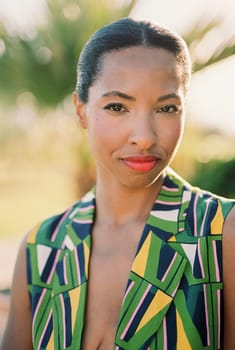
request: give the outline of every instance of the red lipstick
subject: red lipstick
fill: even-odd
[[[148,156],[132,156],[124,158],[123,159],[124,162],[126,166],[133,170],[140,172],[146,172],[152,170],[156,165],[158,160],[159,159],[154,156]]]

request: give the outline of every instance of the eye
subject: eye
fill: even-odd
[[[160,107],[157,111],[159,113],[176,113],[180,111],[180,107],[174,104],[170,104],[168,105],[164,105]]]
[[[109,110],[115,112],[127,112],[127,109],[122,105],[124,104],[118,103],[110,103],[104,107],[105,110]]]

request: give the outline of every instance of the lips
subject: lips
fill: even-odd
[[[152,170],[156,165],[158,161],[158,159],[157,157],[148,155],[149,156],[134,156],[123,158],[124,164],[129,168],[136,171],[141,172],[146,172]]]

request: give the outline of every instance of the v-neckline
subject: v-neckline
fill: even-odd
[[[135,253],[127,279],[125,292],[122,299],[122,303],[120,311],[116,334],[116,340],[121,337],[121,333],[118,334],[119,325],[121,324],[126,312],[127,297],[133,283],[132,274],[138,275],[143,278],[142,272],[138,270],[141,264],[137,261],[139,253],[146,243],[150,231],[153,230],[155,235],[163,242],[170,240],[178,233],[179,228],[176,219],[181,203],[179,184],[171,179],[170,174],[166,174],[159,192],[154,202],[146,221],[138,243],[136,249]],[[81,240],[85,240],[89,247],[89,257],[87,261],[87,269],[86,290],[84,298],[84,310],[82,330],[84,330],[86,310],[89,279],[89,273],[88,275],[90,259],[92,248],[92,229],[94,224],[96,208],[95,189],[88,194],[82,199],[80,207],[77,209],[77,213],[72,221],[82,224],[78,230]],[[169,233],[161,229],[161,225],[165,218],[169,224]],[[170,220],[168,213],[170,212],[173,216],[173,220]],[[158,221],[160,228],[156,229],[156,221]]]

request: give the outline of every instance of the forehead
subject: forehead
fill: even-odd
[[[156,67],[157,65],[171,68],[177,64],[176,60],[175,55],[171,52],[165,49],[161,48],[141,46],[136,46],[109,52],[103,55],[101,64],[103,69],[108,65],[111,68],[118,65],[121,66],[133,66],[133,64],[142,67],[144,61],[152,66]]]
[[[105,89],[114,89],[116,84],[118,88],[123,87],[127,87],[131,89],[138,85],[139,87],[148,84],[161,84],[161,86],[172,84],[175,85],[181,85],[181,69],[173,53],[165,49],[141,46],[134,47],[126,48],[106,53],[101,60],[99,73],[96,80],[92,86],[101,88],[105,85]]]

